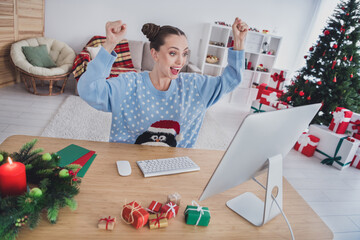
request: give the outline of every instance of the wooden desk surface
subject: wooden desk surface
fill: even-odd
[[[249,181],[239,186],[200,202],[202,206],[210,207],[211,219],[208,227],[193,226],[185,224],[183,212],[187,204],[198,199],[224,152],[220,151],[157,147],[124,144],[26,136],[11,136],[0,145],[0,149],[9,152],[18,151],[23,144],[35,138],[40,139],[35,146],[44,148],[44,152],[55,152],[71,144],[75,144],[96,151],[97,156],[81,183],[80,194],[75,197],[78,203],[78,210],[72,211],[68,208],[63,208],[59,214],[58,222],[52,226],[44,217],[39,226],[32,231],[27,228],[21,230],[18,239],[62,239],[66,238],[77,239],[219,239],[292,239],[286,223],[281,214],[262,227],[255,227],[225,206],[226,201],[248,190],[264,200],[264,190],[253,181]],[[182,197],[179,214],[175,219],[171,219],[167,228],[151,230],[146,226],[137,230],[130,225],[125,224],[120,218],[120,214],[123,204],[135,200],[146,208],[153,199],[162,202],[166,202],[167,195],[174,192],[179,192]],[[325,224],[286,180],[284,179],[284,194],[283,208],[291,224],[296,239],[333,239],[333,234]],[[176,156],[190,156],[200,167],[202,171],[160,177],[144,178],[135,162],[140,160],[171,157]],[[97,225],[98,218],[111,215],[117,217],[117,225],[113,231],[98,230]],[[116,160],[128,160],[132,168],[132,176],[124,177],[119,176],[115,164]],[[265,176],[260,176],[259,180],[264,184]]]

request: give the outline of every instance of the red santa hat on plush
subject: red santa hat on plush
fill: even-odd
[[[176,141],[178,141],[182,140],[182,135],[180,132],[180,125],[177,121],[169,120],[161,120],[152,124],[148,129],[148,131],[156,133],[160,133],[160,132],[172,134],[175,136]]]

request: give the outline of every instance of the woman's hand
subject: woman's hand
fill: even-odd
[[[234,39],[234,45],[233,49],[236,50],[243,50],[244,48],[245,38],[247,34],[248,30],[248,25],[240,19],[237,17],[234,22],[232,26],[233,33]]]
[[[123,40],[124,37],[126,32],[127,26],[126,24],[123,24],[121,20],[117,20],[119,21],[109,22],[107,22],[106,25],[106,39],[104,43],[102,45],[110,54],[112,51],[121,40]]]

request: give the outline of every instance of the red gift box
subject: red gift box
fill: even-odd
[[[335,111],[334,113],[333,111],[333,118],[330,124],[329,129],[334,132],[340,134],[344,134],[349,124],[351,118],[353,114],[354,113],[349,110],[341,107],[337,107]]]
[[[270,106],[277,101],[278,101],[278,97],[279,98],[283,95],[283,91],[272,88],[267,86],[268,85],[264,83],[259,86],[259,88],[258,93],[256,99],[260,99],[260,103]]]
[[[360,169],[360,148],[359,148],[354,156],[352,161],[350,165],[350,166]]]
[[[305,133],[303,133],[300,137],[296,144],[295,143],[294,149],[309,157],[313,156],[316,148],[320,139],[317,137],[316,136]]]
[[[138,204],[138,203],[134,201],[130,203],[123,206],[122,216],[125,221],[130,224],[131,224],[137,229],[145,225],[148,221],[149,213]]]
[[[177,214],[179,209],[179,205],[178,207],[175,203],[172,202],[170,202],[162,206],[161,211],[161,213],[164,213],[167,218],[168,219],[172,219],[170,218],[176,217]]]
[[[162,204],[156,201],[152,201],[148,208],[146,210],[151,213],[155,213],[159,212],[162,206]]]

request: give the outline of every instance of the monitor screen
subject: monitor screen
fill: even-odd
[[[270,112],[266,112],[248,115],[243,121],[229,146],[207,184],[199,200],[202,201],[216,194],[223,192],[240,184],[250,179],[263,169],[268,158],[273,157],[279,154],[284,158],[294,145],[300,136],[306,129],[313,118],[320,108],[322,104],[313,104]]]

